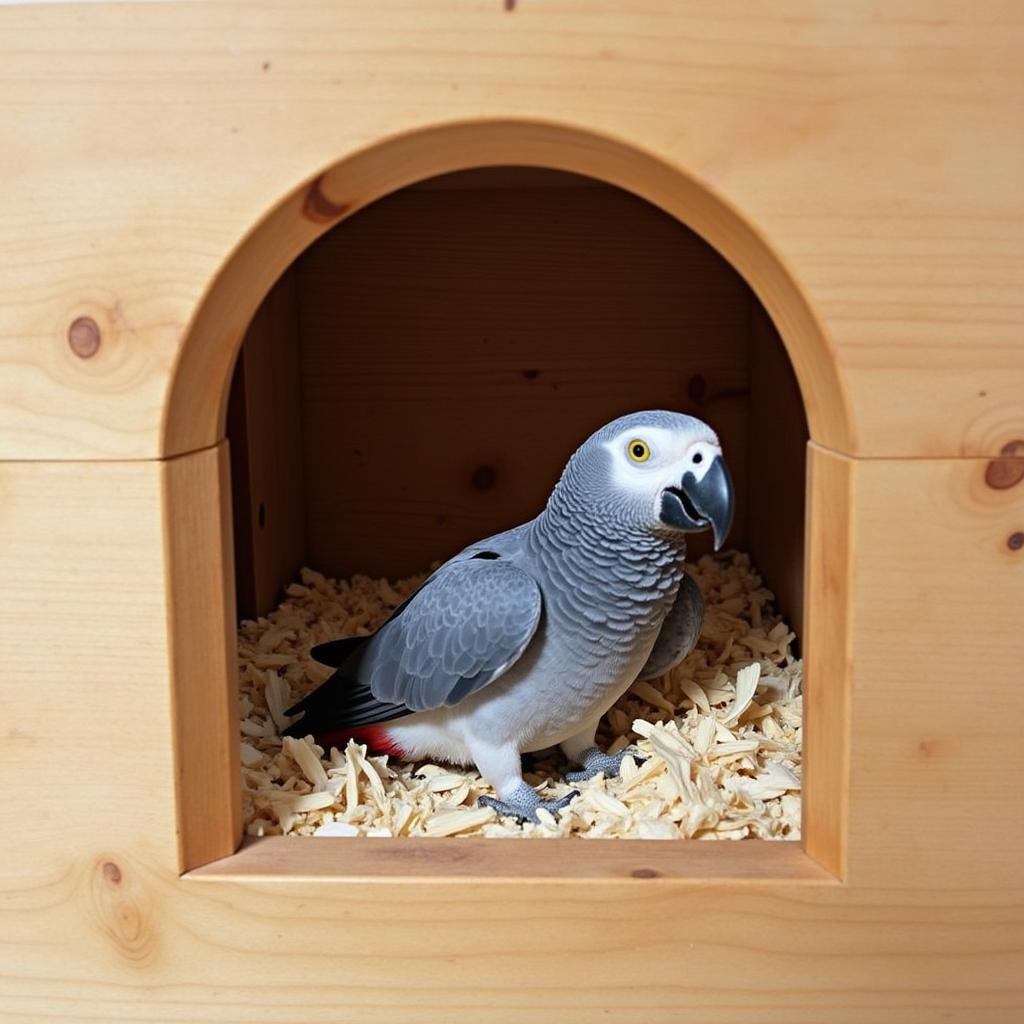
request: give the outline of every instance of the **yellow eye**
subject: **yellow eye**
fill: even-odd
[[[629,442],[628,451],[630,459],[635,462],[646,462],[650,457],[650,449],[647,443],[640,439],[634,439]]]

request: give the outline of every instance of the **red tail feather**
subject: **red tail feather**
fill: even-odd
[[[405,753],[393,740],[385,728],[375,725],[364,725],[349,729],[345,729],[315,737],[316,741],[328,751],[332,745],[342,751],[349,739],[365,744],[372,755],[386,754],[397,759],[405,759]]]

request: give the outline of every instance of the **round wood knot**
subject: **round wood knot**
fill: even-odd
[[[985,474],[986,484],[995,489],[1008,489],[1015,486],[1024,479],[1024,440],[1014,440],[1004,445],[1000,452],[1000,457],[992,460],[988,463]]]
[[[481,491],[486,491],[492,489],[496,482],[496,473],[492,466],[487,465],[483,465],[476,468],[472,474],[472,484],[475,489]]]
[[[323,190],[323,176],[321,175],[312,183],[307,191],[303,201],[302,211],[304,216],[313,222],[322,224],[333,222],[345,214],[350,208],[350,204],[339,204],[329,199]]]
[[[136,877],[124,872],[116,860],[108,855],[97,860],[91,879],[91,900],[94,920],[97,927],[119,956],[133,965],[140,966],[152,963],[156,955],[158,942],[152,903]]]
[[[661,877],[661,873],[655,869],[651,868],[636,868],[631,873],[632,877],[640,879],[651,879]]]
[[[101,333],[98,325],[92,317],[82,316],[75,319],[70,326],[67,333],[68,344],[75,355],[83,359],[89,359],[97,353],[101,344]]]
[[[1007,543],[1008,548],[1013,551],[1018,551],[1024,548],[1024,532],[1020,531],[1016,531],[1009,536]]]

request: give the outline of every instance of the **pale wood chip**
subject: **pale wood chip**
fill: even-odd
[[[706,756],[714,743],[719,724],[711,717],[703,716],[698,725],[694,737],[693,746],[697,754],[702,757]]]
[[[456,789],[466,781],[463,775],[450,772],[444,773],[439,773],[430,778],[428,788],[431,792],[442,793]]]
[[[314,836],[321,837],[354,837],[360,835],[358,827],[347,822],[333,821],[317,828],[313,833]]]
[[[668,840],[680,838],[679,828],[669,821],[657,820],[642,820],[638,823],[636,833],[638,838],[649,840]]]
[[[425,828],[425,833],[430,836],[446,836],[477,829],[495,819],[496,815],[493,809],[488,807],[480,807],[469,809],[458,809],[436,814],[427,821]]]
[[[653,706],[671,713],[675,713],[675,706],[667,700],[663,694],[652,686],[650,682],[642,680],[636,680],[630,688],[631,692]]]
[[[585,794],[585,799],[594,805],[597,809],[616,816],[625,817],[630,813],[628,807],[622,802],[601,789],[594,787],[588,789]]]
[[[264,673],[265,679],[265,694],[268,711],[279,733],[290,723],[291,719],[284,714],[284,709],[291,704],[290,693],[288,685],[277,673],[267,669]]]
[[[736,693],[735,702],[722,722],[727,725],[738,720],[753,699],[761,673],[760,664],[755,663],[740,670],[736,678]]]
[[[306,778],[315,789],[327,791],[330,787],[326,771],[310,737],[299,738],[283,737],[283,752],[294,760]]]
[[[243,740],[240,744],[240,749],[241,761],[243,766],[249,768],[262,763],[266,760],[266,756],[260,751]]]
[[[325,792],[313,792],[304,794],[275,794],[272,798],[272,805],[296,813],[306,812],[329,807],[335,802],[332,794]]]
[[[692,680],[683,678],[678,681],[682,691],[694,704],[703,713],[707,715],[711,713],[711,706],[706,693],[702,686]]]

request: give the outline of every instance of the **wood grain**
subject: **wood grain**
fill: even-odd
[[[170,637],[171,719],[174,730],[175,788],[180,869],[185,870],[226,855],[237,846],[242,833],[239,769],[238,699],[235,634],[237,626],[229,503],[230,469],[226,442],[216,448],[164,461],[162,502],[165,516],[167,599]]]
[[[2,196],[0,270],[7,285],[0,320],[0,456],[7,458],[140,458],[197,450],[220,439],[228,370],[250,317],[270,284],[326,224],[302,219],[303,190],[318,175],[336,207],[356,208],[411,180],[476,163],[539,163],[606,177],[664,206],[714,243],[750,280],[791,345],[810,349],[795,359],[816,441],[864,457],[990,455],[1024,433],[1021,394],[1022,199],[1012,183],[1024,177],[1024,147],[1018,144],[1021,32],[1011,9],[941,3],[933,20],[911,2],[882,19],[867,0],[847,5],[841,25],[815,5],[791,0],[784,14],[761,8],[737,18],[703,4],[647,0],[626,10],[555,2],[507,15],[492,4],[355,3],[342,7],[323,1],[306,4],[299,19],[286,4],[264,5],[255,19],[233,17],[230,4],[83,4],[71,20],[57,6],[17,5],[0,10],[5,105],[14,153]],[[93,318],[101,335],[97,354],[82,360],[68,345],[68,329],[81,315]],[[407,138],[438,125],[471,124],[479,143],[453,130]],[[498,124],[509,127],[502,141],[482,138]]]
[[[747,446],[748,486],[747,549],[775,595],[778,608],[801,637],[806,636],[804,587],[805,567],[806,455],[808,428],[799,388],[784,345],[762,306],[754,299],[750,308],[749,368],[750,392]]]
[[[809,515],[806,528],[806,597],[802,637],[805,662],[803,751],[804,757],[802,832],[808,854],[842,879],[848,872],[850,765],[850,738],[852,709],[853,579],[855,568],[855,476],[859,463],[811,444],[806,487]]]
[[[621,839],[598,844],[593,856],[572,858],[569,872],[564,858],[552,857],[549,841],[508,843],[480,838],[451,839],[399,838],[384,843],[331,841],[309,837],[267,837],[245,840],[237,854],[193,870],[186,875],[189,881],[251,882],[259,878],[269,882],[319,880],[422,882],[460,879],[481,881],[518,880],[565,882],[569,878],[603,882],[627,879],[751,882],[780,881],[833,885],[836,878],[804,853],[798,841],[711,843],[685,839],[677,843]]]
[[[250,619],[275,607],[287,583],[292,581],[306,562],[306,497],[304,488],[299,339],[294,274],[286,273],[269,292],[248,328],[233,379],[231,397],[236,408],[229,408],[228,436],[231,446],[232,488],[235,493],[234,513],[239,615]]]
[[[606,188],[513,188],[507,186],[470,189],[465,175],[460,190],[399,192],[345,221],[310,248],[297,265],[302,361],[306,496],[309,563],[336,575],[362,571],[394,577],[416,572],[477,539],[533,518],[542,508],[569,455],[593,430],[625,412],[667,407],[701,415],[720,433],[737,487],[737,523],[729,543],[744,546],[747,511],[747,460],[749,289],[725,261],[681,224],[625,192]],[[707,537],[694,537],[693,556],[710,548]]]
[[[985,876],[981,884],[1022,913],[1020,852],[1024,847],[1024,817],[1004,808],[1020,804],[1014,781],[1024,774],[1024,745],[1020,741],[1020,723],[1024,718],[1024,689],[1020,684],[1024,653],[1024,632],[1018,627],[1024,600],[1024,552],[1008,542],[1024,525],[1024,487],[993,488],[986,479],[987,459],[855,462],[853,480],[852,570],[846,584],[852,636],[848,682],[851,707],[848,834],[850,882],[902,890],[920,887],[955,890],[964,886],[971,871]],[[818,685],[833,687],[836,667]]]
[[[217,441],[227,373],[200,374],[206,335],[185,330],[209,316],[230,359],[266,287],[324,226],[302,221],[297,201],[273,241],[251,228],[328,168],[345,163],[323,186],[335,203],[362,203],[410,180],[480,162],[538,162],[630,183],[711,239],[750,280],[792,345],[819,320],[840,388],[826,394],[824,372],[797,359],[803,390],[821,395],[809,418],[816,441],[854,455],[990,455],[1024,432],[1020,348],[1024,265],[1020,193],[1009,184],[1024,177],[1024,150],[1019,136],[1021,30],[1012,6],[904,3],[881,18],[868,0],[847,3],[841,20],[814,4],[790,0],[780,9],[745,3],[727,12],[703,3],[644,0],[626,9],[561,0],[506,14],[494,3],[357,2],[341,6],[318,0],[296,17],[290,5],[260,2],[257,16],[241,18],[231,3],[83,4],[71,19],[56,5],[17,5],[0,11],[8,151],[20,154],[8,169],[2,201],[0,455],[7,458],[144,457],[205,447]],[[376,143],[437,125],[528,125],[504,145],[445,148],[455,136],[434,136],[429,157],[397,143],[368,179],[346,162]],[[203,414],[192,429],[163,408],[178,367],[186,390],[200,383]],[[98,354],[82,361],[68,348],[67,329],[78,316],[92,316],[103,334]],[[238,288],[230,298],[208,291],[219,270]],[[544,124],[564,126],[562,144],[546,138]],[[786,287],[802,292],[805,306],[796,314]],[[653,157],[669,169],[663,181],[648,163]]]
[[[12,1022],[365,1020],[590,1022],[599,1014],[657,1022],[1006,1024],[1024,1017],[1024,823],[1016,796],[1022,769],[1024,549],[1018,442],[1023,440],[1024,142],[1019,131],[1024,31],[1014,4],[852,0],[840,10],[797,0],[778,5],[553,0],[537,5],[435,0],[171,3],[0,6],[5,171],[0,203],[0,460],[0,781],[14,811],[0,871],[0,1020]],[[788,345],[814,443],[809,510],[807,855],[843,881],[723,869],[716,878],[678,867],[678,877],[618,877],[624,857],[608,844],[544,845],[563,878],[516,875],[517,843],[470,852],[468,875],[380,876],[344,876],[320,867],[300,879],[273,875],[274,848],[247,847],[241,857],[270,858],[246,878],[242,859],[182,880],[179,826],[210,834],[210,812],[179,789],[182,707],[226,709],[231,685],[223,654],[229,608],[223,455],[202,452],[222,442],[231,369],[247,326],[270,287],[307,247],[341,220],[394,190],[443,172],[514,163],[584,173],[640,195],[707,239],[751,286]],[[211,779],[211,794],[232,789],[223,774]]]
[[[0,784],[31,804],[7,846],[0,882],[0,1021],[277,1021],[315,1012],[348,1019],[465,1021],[538,1019],[581,1023],[603,1012],[664,1022],[820,1022],[1008,1022],[1024,1013],[1024,890],[1018,865],[1024,826],[1013,809],[1012,781],[1022,773],[1019,609],[1024,601],[1020,554],[1006,540],[1024,526],[1015,489],[988,486],[988,459],[856,461],[813,452],[811,514],[825,523],[849,514],[846,568],[829,557],[836,602],[848,616],[849,658],[824,658],[807,697],[819,704],[850,694],[846,871],[839,884],[793,845],[651,844],[625,851],[615,842],[473,843],[461,854],[461,840],[377,854],[386,841],[319,846],[259,845],[179,879],[175,777],[171,652],[197,633],[169,608],[182,569],[165,562],[163,504],[196,503],[195,524],[209,523],[212,475],[186,486],[186,468],[147,463],[0,464],[0,572],[0,658],[11,667],[0,683]],[[190,699],[220,701],[230,682],[213,671],[175,677]],[[223,572],[210,567],[196,593],[197,607],[224,614]],[[817,857],[815,816],[807,815],[806,850]],[[221,608],[199,600],[221,580]],[[405,874],[402,859],[423,857],[423,872]],[[222,453],[191,456],[223,468]],[[830,486],[819,472],[842,463]],[[811,533],[812,565],[823,543]]]
[[[13,972],[48,963],[53,970],[62,958],[52,950],[37,962],[38,943],[47,936],[64,945],[73,933],[84,939],[93,933],[88,907],[75,894],[77,872],[98,859],[100,864],[121,852],[144,860],[151,870],[177,872],[176,799],[163,499],[165,468],[159,463],[0,463],[0,689],[0,782],[8,793],[29,794],[33,809],[19,814],[19,827],[6,845],[0,876],[4,974],[0,1012],[12,1013],[6,999],[24,979]],[[54,902],[63,908],[49,920],[64,921],[51,933],[43,922]],[[185,684],[200,688],[208,681],[191,675]],[[223,693],[223,675],[213,685]]]

